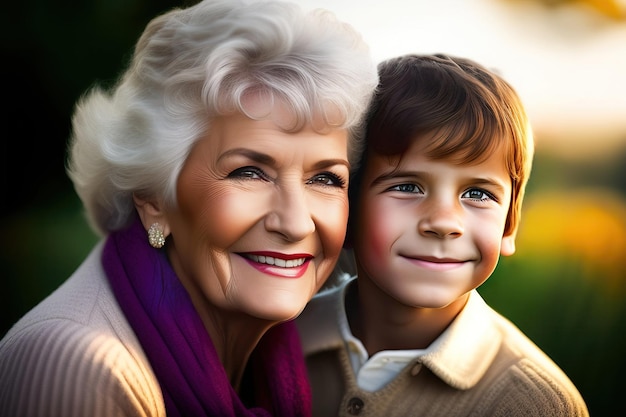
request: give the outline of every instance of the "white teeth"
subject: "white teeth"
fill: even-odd
[[[288,268],[296,267],[301,265],[305,262],[305,258],[301,258],[290,260],[286,260],[267,256],[245,255],[250,259],[256,262],[270,265],[274,265],[279,267]]]

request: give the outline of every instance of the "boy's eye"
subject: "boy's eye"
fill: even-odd
[[[267,176],[264,171],[256,167],[250,166],[246,166],[244,167],[238,168],[234,170],[227,175],[227,178],[256,179],[262,179],[266,180]]]
[[[474,200],[482,201],[487,200],[493,200],[494,198],[491,194],[486,192],[486,191],[479,189],[470,189],[462,194],[461,198],[468,198]]]
[[[405,193],[422,193],[422,190],[416,184],[412,184],[406,183],[408,184],[399,184],[389,188],[389,191],[397,191]]]
[[[342,178],[337,175],[330,172],[325,172],[316,175],[306,182],[310,185],[317,184],[326,186],[339,187],[345,187],[345,182]]]

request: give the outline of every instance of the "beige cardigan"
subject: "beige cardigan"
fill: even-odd
[[[100,262],[102,241],[94,249],[83,263],[67,281],[15,324],[0,342],[0,417],[52,416],[65,417],[166,416],[165,408],[159,384],[136,337],[121,311],[112,293]]]
[[[382,417],[418,416],[439,417],[473,416],[477,417],[498,416],[506,417],[527,416],[588,416],[588,410],[579,392],[562,370],[513,324],[488,306],[477,292],[473,291],[467,304],[445,334],[434,342],[434,348],[425,355],[412,361],[395,379],[378,391],[370,392],[359,389],[342,336],[342,330],[348,328],[344,307],[344,293],[350,281],[341,286],[317,295],[297,320],[303,342],[313,389],[314,416],[325,417],[339,416]]]

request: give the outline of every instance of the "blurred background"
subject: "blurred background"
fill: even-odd
[[[537,146],[534,168],[527,193],[516,255],[501,260],[495,274],[479,290],[490,304],[520,327],[567,372],[586,399],[592,416],[626,415],[626,403],[621,399],[626,371],[626,197],[626,0],[444,0],[435,1],[301,0],[308,7],[326,7],[362,31],[377,61],[403,53],[446,53],[469,57],[497,71],[519,91],[533,122]],[[98,240],[87,225],[64,168],[73,104],[92,84],[111,85],[126,64],[134,43],[150,18],[170,8],[194,4],[195,0],[33,0],[6,3],[0,16],[3,92],[1,167],[2,204],[0,214],[0,261],[3,267],[0,282],[0,337],[17,319],[65,280]]]

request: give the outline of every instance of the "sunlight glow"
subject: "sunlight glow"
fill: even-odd
[[[619,23],[593,11],[579,1],[557,1],[558,7],[546,7],[542,0],[477,0],[469,2],[460,0],[418,1],[388,0],[384,2],[364,0],[357,4],[349,0],[301,0],[305,6],[329,9],[361,31],[371,47],[374,57],[378,60],[409,52],[424,53],[440,52],[466,56],[500,72],[518,91],[526,104],[541,146],[561,148],[570,153],[609,152],[626,141],[626,20]],[[626,0],[621,0],[614,5],[624,7]]]

